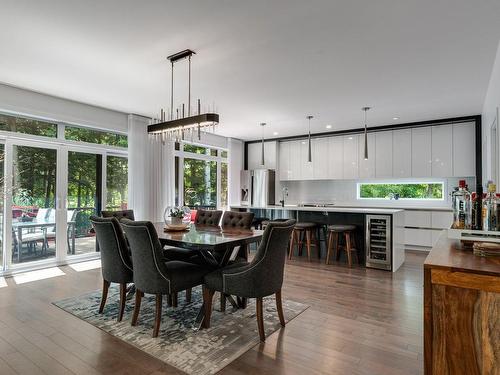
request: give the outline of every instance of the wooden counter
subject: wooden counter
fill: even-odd
[[[444,231],[438,242],[432,249],[424,264],[424,366],[426,375],[500,375],[500,258],[486,258],[473,255],[471,250],[462,248],[459,241],[448,239]]]

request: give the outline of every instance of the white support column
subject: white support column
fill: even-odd
[[[149,123],[149,118],[136,115],[128,115],[128,178],[129,200],[129,208],[134,210],[135,217],[139,220],[149,220],[149,207],[150,177],[148,141],[147,127]]]

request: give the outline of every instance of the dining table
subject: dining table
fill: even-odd
[[[200,251],[199,252],[200,257],[206,261],[207,265],[215,269],[224,267],[233,259],[238,256],[248,259],[248,248],[250,244],[260,242],[264,231],[251,229],[224,228],[219,226],[197,225],[193,223],[189,224],[186,230],[180,231],[172,231],[166,230],[166,226],[164,222],[154,223],[160,243],[164,246],[171,246]],[[204,316],[204,310],[202,305],[195,321],[195,327],[200,329]],[[245,299],[239,297],[237,303],[231,298],[227,299],[236,307],[243,307],[247,304]]]

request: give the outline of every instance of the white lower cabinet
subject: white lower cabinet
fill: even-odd
[[[425,247],[432,247],[432,230],[428,229],[405,228],[405,245],[411,245]]]
[[[451,226],[453,222],[453,212],[447,211],[432,211],[431,214],[431,227],[437,229],[449,229]]]
[[[436,244],[443,230],[450,228],[453,217],[452,211],[434,210],[405,210],[405,245],[410,248],[414,247],[418,249],[423,248],[430,248]]]

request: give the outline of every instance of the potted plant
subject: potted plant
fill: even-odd
[[[172,225],[181,225],[182,223],[183,218],[185,214],[183,210],[180,208],[172,208],[174,209],[170,209],[170,211],[169,216],[171,217],[171,221]]]

